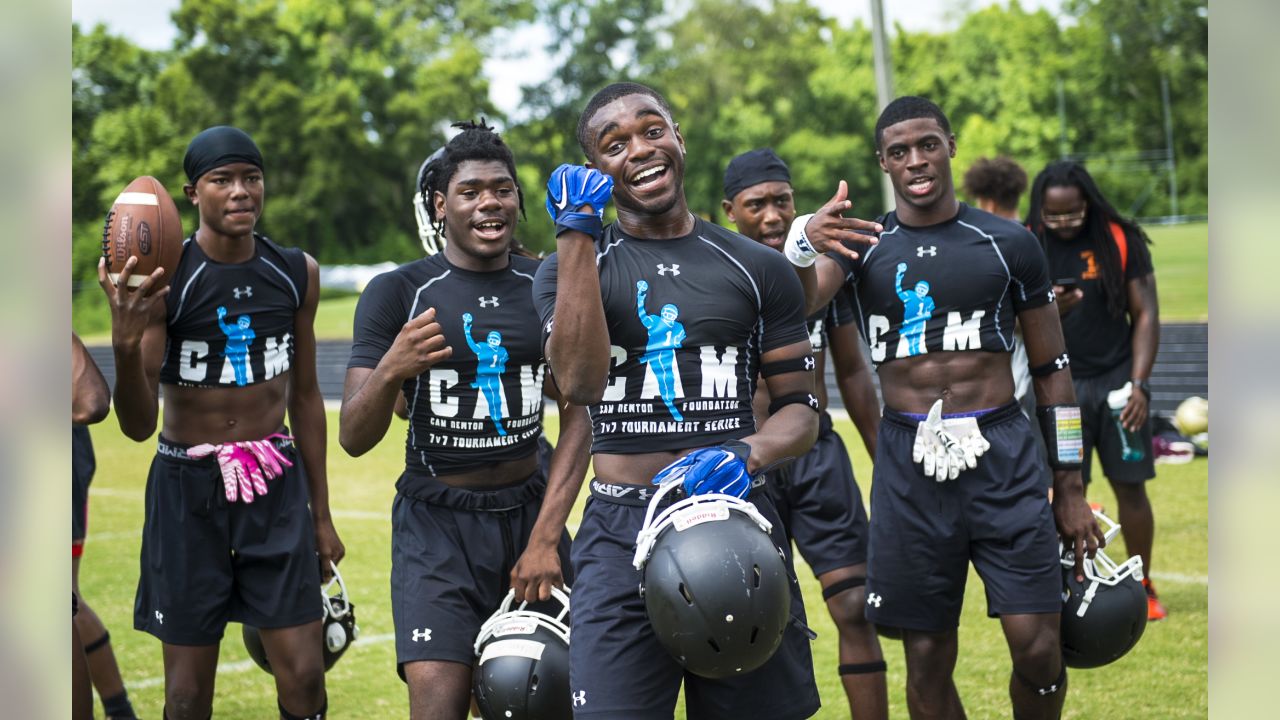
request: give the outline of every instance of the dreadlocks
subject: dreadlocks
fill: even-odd
[[[1118,246],[1111,240],[1110,223],[1114,222],[1122,228],[1130,242],[1137,241],[1150,244],[1150,239],[1136,222],[1122,216],[1102,194],[1090,174],[1080,163],[1073,161],[1060,161],[1050,164],[1038,174],[1033,183],[1028,214],[1025,223],[1045,246],[1047,232],[1042,215],[1045,191],[1052,187],[1076,187],[1086,200],[1087,210],[1084,231],[1092,238],[1101,238],[1098,255],[1102,278],[1101,285],[1109,313],[1118,318],[1127,310],[1128,303],[1124,275]]]
[[[434,199],[434,193],[447,194],[448,186],[460,165],[466,161],[498,161],[504,164],[516,185],[521,217],[525,217],[522,191],[520,187],[512,152],[493,128],[486,125],[486,119],[482,116],[478,122],[468,121],[453,123],[452,127],[462,130],[430,158],[420,174],[419,191],[423,199],[431,224],[441,236],[445,234],[444,217],[437,217]]]

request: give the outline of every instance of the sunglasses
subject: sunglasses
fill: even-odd
[[[1083,208],[1078,211],[1069,213],[1057,214],[1050,214],[1042,211],[1042,219],[1045,226],[1052,228],[1066,228],[1077,227],[1083,224],[1087,214],[1087,208]]]

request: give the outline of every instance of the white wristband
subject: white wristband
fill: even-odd
[[[798,267],[809,267],[813,265],[820,253],[814,249],[805,234],[805,228],[808,221],[815,215],[807,214],[796,218],[791,225],[783,250],[786,257],[794,265]]]

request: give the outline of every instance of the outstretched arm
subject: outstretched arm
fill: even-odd
[[[473,317],[470,313],[463,313],[463,333],[466,340],[471,349],[478,355],[482,346],[474,340],[471,333]]]
[[[846,270],[840,263],[853,264],[869,246],[878,243],[876,235],[884,229],[879,223],[842,216],[853,206],[849,200],[847,182],[841,180],[833,197],[814,214],[797,217],[793,222],[784,246],[784,254],[796,269],[804,292],[806,314],[813,314],[828,304],[844,281]],[[825,252],[842,258],[838,263],[830,257],[823,257]]]
[[[327,420],[322,396],[318,384],[314,322],[320,291],[318,265],[312,256],[306,255],[308,279],[306,296],[295,317],[295,358],[290,377],[288,412],[291,426],[306,473],[310,494],[310,503],[321,575],[327,583],[332,574],[330,562],[339,563],[346,552],[333,524],[330,511],[326,461],[327,449]]]

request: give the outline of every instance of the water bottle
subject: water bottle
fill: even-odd
[[[1142,460],[1145,456],[1142,440],[1140,434],[1126,429],[1121,422],[1121,414],[1130,399],[1132,391],[1132,382],[1127,382],[1123,387],[1108,393],[1108,405],[1122,444],[1122,460],[1128,462],[1136,462]]]

